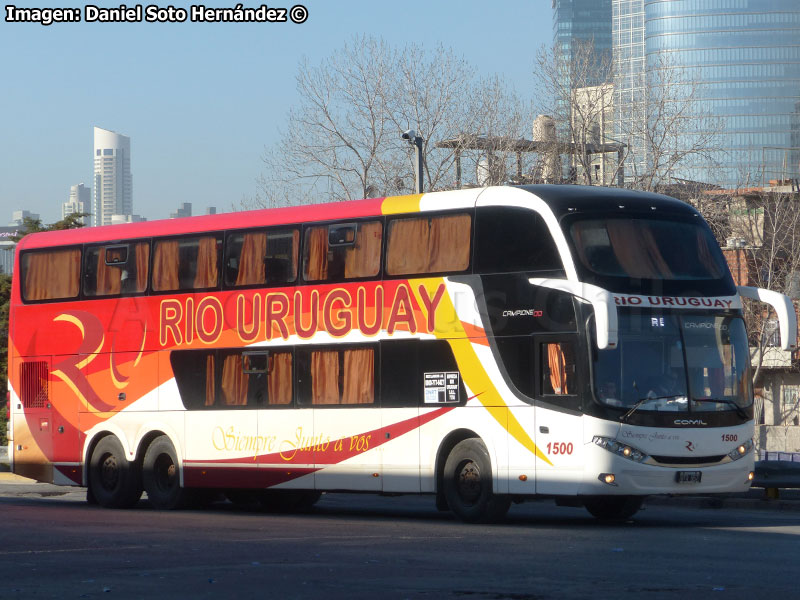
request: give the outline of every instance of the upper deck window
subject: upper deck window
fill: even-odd
[[[389,275],[403,275],[450,272],[463,272],[469,268],[470,259],[471,217],[468,213],[442,216],[405,218],[392,220],[389,225],[386,270]]]
[[[663,280],[709,280],[722,278],[727,272],[724,259],[713,237],[708,230],[690,222],[639,218],[611,218],[575,221],[570,228],[570,234],[574,244],[579,265],[597,275],[638,279]]]
[[[273,284],[290,283],[296,281],[299,245],[299,232],[296,228],[264,231],[238,232],[228,236],[226,244],[225,282],[227,286],[269,285]]]
[[[120,244],[90,247],[86,249],[85,264],[84,293],[87,296],[102,296],[140,293],[145,291],[147,283],[150,251],[149,241],[140,243]]]
[[[476,219],[475,252],[475,272],[480,273],[504,273],[520,271],[543,271],[564,270],[557,247],[544,220],[538,213],[526,208],[500,206],[478,207]]]
[[[382,232],[382,223],[378,221],[313,226],[305,229],[304,258],[304,280],[309,281],[338,281],[378,276],[380,267]]]
[[[156,241],[154,249],[153,276],[153,291],[173,291],[212,288],[218,286],[218,269],[221,240],[214,236],[191,237]]]
[[[27,301],[49,300],[73,298],[77,297],[80,287],[81,250],[76,248],[29,252],[23,254],[21,258],[22,282],[22,297]]]

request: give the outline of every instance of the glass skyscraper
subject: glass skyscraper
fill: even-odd
[[[726,186],[759,186],[773,179],[800,178],[800,4],[800,0],[644,0],[644,22],[645,68],[649,71],[665,64],[683,70],[697,88],[703,109],[720,120],[724,128],[720,139],[722,148],[714,157],[715,166],[676,172],[674,176]],[[621,39],[619,49],[615,40],[615,52],[624,50]],[[626,4],[624,0],[615,0],[615,6]]]
[[[555,49],[563,59],[569,60],[572,54],[573,44],[576,40],[593,43],[598,65],[605,61],[610,62],[612,49],[611,24],[611,0],[552,0],[553,16],[553,32]],[[586,81],[584,85],[599,85],[607,82],[600,76],[598,79]]]

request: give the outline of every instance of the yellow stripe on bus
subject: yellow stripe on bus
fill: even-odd
[[[459,339],[447,338],[439,331],[435,331],[436,338],[447,339],[453,351],[462,377],[468,387],[495,420],[515,439],[538,458],[553,467],[553,463],[541,452],[525,429],[510,410],[484,368],[473,347],[470,339],[463,337]],[[434,294],[439,285],[444,284],[444,279],[413,280],[409,282],[418,302],[422,302],[418,289],[420,284],[424,285],[430,298]],[[441,301],[437,310],[443,308],[450,314],[456,311],[448,293]]]
[[[385,197],[381,205],[382,214],[387,215],[391,214],[412,213],[419,212],[421,199],[424,194],[413,194],[412,195]]]

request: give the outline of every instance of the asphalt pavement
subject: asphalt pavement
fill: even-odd
[[[708,496],[698,495],[687,495],[673,496],[661,495],[651,496],[646,499],[645,504],[681,506],[703,509],[734,509],[788,511],[800,511],[800,489],[764,488],[753,487],[747,493]],[[85,498],[85,488],[70,486],[61,486],[36,482],[9,472],[7,453],[7,447],[0,447],[0,496],[24,496],[57,498],[74,500]]]

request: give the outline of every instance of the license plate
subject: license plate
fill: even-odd
[[[675,478],[677,483],[700,483],[701,479],[701,471],[678,471]]]

